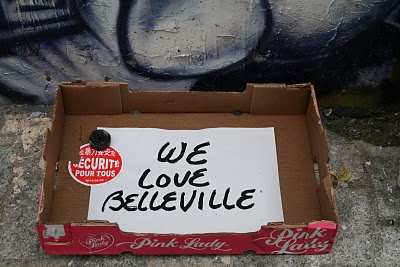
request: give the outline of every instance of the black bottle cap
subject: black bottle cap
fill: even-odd
[[[91,133],[89,137],[89,141],[91,148],[98,151],[105,150],[110,146],[111,142],[111,137],[109,133],[107,131],[100,129],[101,130],[96,130]]]

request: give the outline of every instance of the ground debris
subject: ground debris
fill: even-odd
[[[333,109],[325,109],[323,112],[326,117],[332,116],[331,115],[333,111],[331,110]]]
[[[364,166],[370,166],[372,164],[371,161],[366,161],[364,164]]]
[[[353,173],[349,170],[347,168],[345,165],[341,165],[337,174],[338,180],[341,182],[349,182],[352,177]]]
[[[44,112],[34,111],[36,112],[32,112],[29,116],[29,118],[40,118],[45,117],[48,115]]]

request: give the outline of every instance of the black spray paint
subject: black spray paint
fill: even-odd
[[[102,207],[102,213],[107,209],[114,211],[119,211],[123,209],[127,211],[156,211],[160,210],[169,211],[180,209],[186,213],[189,209],[195,209],[202,210],[206,208],[213,210],[222,209],[230,210],[237,209],[245,210],[253,208],[255,204],[252,200],[256,189],[247,189],[243,190],[238,198],[234,200],[230,193],[232,188],[228,187],[222,193],[214,188],[210,194],[203,191],[203,190],[213,185],[207,179],[206,157],[207,153],[206,148],[210,146],[210,142],[204,142],[196,145],[191,153],[187,153],[187,143],[181,142],[180,152],[176,153],[176,147],[166,151],[170,144],[168,141],[160,149],[157,155],[157,161],[167,164],[174,164],[184,159],[188,166],[197,166],[200,168],[193,172],[187,171],[184,173],[176,173],[172,175],[164,173],[156,174],[151,180],[152,170],[149,168],[145,169],[138,181],[138,186],[145,191],[141,194],[135,193],[125,194],[123,189],[111,193],[104,201]],[[175,191],[171,191],[163,195],[156,189],[160,188],[175,188],[187,187],[186,191],[179,194]],[[218,201],[217,199],[223,199]]]

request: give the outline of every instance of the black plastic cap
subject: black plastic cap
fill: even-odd
[[[99,129],[101,130],[96,130],[91,133],[89,137],[89,142],[92,149],[99,151],[105,150],[110,146],[111,142],[111,137],[109,133],[107,131],[103,130]]]

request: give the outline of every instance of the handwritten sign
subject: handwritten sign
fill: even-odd
[[[213,128],[201,130],[173,130],[125,128],[102,128],[109,132],[112,138],[112,145],[121,155],[123,168],[117,177],[104,184],[92,185],[89,205],[88,220],[104,220],[117,223],[122,231],[139,233],[176,234],[217,233],[223,232],[240,233],[257,231],[269,222],[284,222],[281,200],[274,132],[274,128]]]

